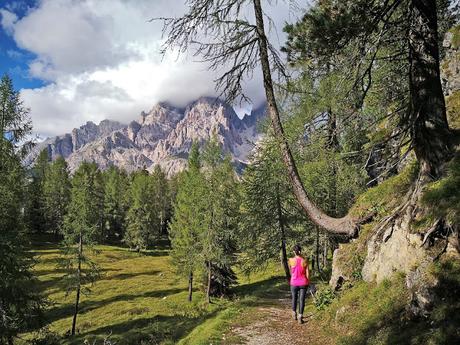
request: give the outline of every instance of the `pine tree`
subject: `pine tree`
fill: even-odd
[[[18,92],[14,90],[11,79],[5,75],[0,81],[0,254],[0,345],[6,344],[11,345],[18,333],[23,332],[29,327],[37,325],[41,320],[43,304],[43,300],[35,289],[37,281],[32,272],[33,261],[26,246],[25,225],[22,210],[24,206],[25,192],[25,173],[21,163],[21,151],[15,146],[30,132],[30,126],[27,109],[23,108]]]
[[[216,182],[215,197],[215,204],[214,223],[217,230],[215,241],[215,245],[217,249],[214,253],[215,260],[213,263],[213,276],[211,281],[210,294],[214,296],[223,296],[228,294],[230,288],[238,283],[236,275],[232,267],[236,262],[237,240],[238,229],[240,218],[239,210],[241,201],[240,187],[237,181],[235,172],[229,156],[225,156],[214,173],[214,178]]]
[[[165,173],[161,169],[159,165],[156,165],[153,171],[151,176],[152,180],[153,198],[153,202],[155,211],[155,229],[159,236],[166,232],[168,213],[170,209],[169,201],[170,201],[169,193],[168,184]]]
[[[45,213],[44,183],[46,174],[50,160],[49,159],[48,150],[44,149],[40,153],[33,167],[30,172],[30,182],[28,186],[28,195],[26,208],[25,213],[26,211],[27,224],[30,232],[43,233],[49,231]]]
[[[128,179],[124,171],[120,171],[117,167],[111,166],[108,170],[103,173],[105,182],[104,185],[104,223],[102,235],[102,241],[113,240],[119,241],[122,239],[127,207],[126,199]]]
[[[67,163],[60,155],[54,162],[50,164],[48,168],[45,172],[45,177],[43,185],[44,207],[45,214],[48,228],[53,232],[56,238],[62,233],[62,229],[64,224],[64,220],[70,200],[70,190],[71,186]]]
[[[72,179],[71,199],[63,228],[65,251],[65,256],[62,261],[61,265],[65,268],[67,272],[64,278],[67,293],[76,292],[75,306],[72,324],[71,334],[75,335],[77,316],[79,311],[80,293],[86,294],[90,292],[87,283],[94,283],[98,276],[98,266],[87,256],[87,251],[91,249],[100,234],[101,221],[102,191],[101,175],[95,163],[91,163],[83,162],[75,173]]]
[[[200,172],[201,160],[197,143],[193,143],[189,156],[187,171],[180,174],[178,178],[178,191],[175,199],[173,216],[169,228],[172,249],[171,254],[174,265],[179,274],[183,274],[188,276],[188,300],[191,301],[192,297],[194,277],[201,267],[200,262],[200,254],[202,251],[202,244],[201,240],[204,229],[203,216],[207,211],[207,204],[205,199],[208,194],[203,174]]]
[[[236,237],[239,218],[239,195],[234,171],[229,157],[223,157],[222,149],[214,137],[206,145],[203,155],[205,179],[208,187],[204,202],[207,202],[207,211],[203,215],[205,224],[201,239],[203,244],[201,253],[207,273],[206,286],[207,299],[209,303],[211,295],[223,295],[227,293],[229,288],[236,283],[236,276],[231,267],[235,262],[236,242]]]
[[[280,258],[287,279],[290,280],[290,271],[288,265],[288,255],[287,246],[293,244],[294,238],[298,242],[303,236],[294,231],[296,225],[301,224],[305,225],[305,221],[296,205],[287,180],[284,174],[284,169],[280,160],[276,144],[266,140],[263,147],[251,158],[251,163],[244,172],[242,182],[242,194],[240,239],[239,243],[242,253],[240,261],[245,271],[249,272],[265,268],[270,260]]]
[[[124,238],[125,243],[127,243],[129,247],[138,251],[145,250],[153,241],[158,236],[158,232],[155,229],[155,221],[156,215],[152,196],[154,195],[153,187],[151,178],[148,174],[148,172],[144,170],[133,174],[129,190],[129,202],[130,206],[126,218],[126,230]]]

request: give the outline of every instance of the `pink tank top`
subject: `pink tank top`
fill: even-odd
[[[295,286],[304,286],[308,285],[309,281],[306,277],[306,268],[302,266],[302,261],[304,260],[300,257],[295,257],[296,261],[295,265],[291,268],[291,276],[290,285]]]

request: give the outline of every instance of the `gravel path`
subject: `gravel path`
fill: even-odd
[[[259,307],[254,310],[250,311],[250,315],[244,314],[240,317],[245,320],[244,325],[232,327],[231,331],[232,335],[236,336],[240,339],[240,344],[253,345],[277,345],[286,344],[293,345],[318,344],[309,333],[308,320],[311,315],[307,315],[305,324],[300,325],[292,319],[289,303],[291,302],[287,299],[283,299],[278,301],[274,306]]]

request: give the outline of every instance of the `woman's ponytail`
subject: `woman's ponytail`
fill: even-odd
[[[301,249],[300,245],[296,244],[293,248],[294,253],[298,256],[302,255],[301,254]]]

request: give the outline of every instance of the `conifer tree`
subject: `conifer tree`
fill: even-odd
[[[40,153],[33,167],[30,172],[30,182],[28,186],[28,194],[26,212],[27,224],[30,232],[43,233],[49,230],[46,218],[45,211],[44,185],[46,173],[49,165],[49,159],[48,150],[44,149]]]
[[[192,300],[194,276],[201,267],[200,262],[200,254],[202,251],[202,244],[201,239],[204,229],[204,225],[202,217],[207,211],[207,204],[205,200],[207,193],[206,183],[203,175],[200,171],[201,161],[198,145],[195,141],[190,151],[187,170],[179,175],[178,180],[178,190],[174,205],[174,211],[172,220],[169,226],[172,250],[171,253],[175,267],[179,274],[183,274],[188,276],[188,301]]]
[[[71,334],[74,335],[76,331],[76,323],[79,310],[80,295],[90,293],[88,283],[94,283],[98,276],[99,268],[89,257],[87,252],[92,249],[100,233],[101,220],[102,192],[101,175],[95,163],[91,163],[83,162],[75,173],[72,179],[71,199],[63,230],[65,250],[65,255],[61,264],[67,272],[64,278],[67,294],[74,292],[76,293],[74,312],[72,323]]]
[[[243,175],[242,188],[241,223],[239,244],[242,252],[241,262],[245,271],[249,272],[259,269],[263,269],[270,260],[280,258],[287,280],[291,279],[288,264],[287,244],[293,244],[290,238],[296,238],[298,242],[302,236],[296,234],[294,227],[299,223],[304,223],[305,221],[296,205],[287,180],[284,174],[284,170],[277,151],[276,144],[266,140],[263,147],[251,158],[251,163],[246,169]]]
[[[156,165],[153,171],[151,176],[152,180],[153,198],[153,202],[155,211],[155,218],[154,220],[156,232],[160,235],[164,234],[166,230],[166,224],[168,216],[169,208],[170,208],[169,203],[170,199],[169,198],[168,182],[165,174],[161,169],[160,165]]]
[[[102,234],[102,241],[113,240],[122,240],[126,214],[126,204],[127,184],[128,182],[127,177],[124,171],[120,171],[117,167],[112,166],[107,170],[103,174],[105,180],[104,187],[104,222]]]
[[[236,276],[231,267],[235,260],[236,244],[235,240],[239,217],[239,195],[234,172],[229,157],[224,157],[219,143],[214,137],[206,145],[203,154],[204,167],[203,171],[208,189],[208,193],[204,196],[207,203],[207,211],[203,215],[205,224],[202,235],[202,256],[207,273],[206,286],[206,294],[209,303],[211,295],[222,295],[227,293],[229,286],[236,284]]]
[[[63,157],[59,156],[54,162],[49,165],[45,172],[45,177],[43,185],[44,208],[48,229],[52,231],[57,239],[60,234],[62,234],[64,220],[70,200],[70,190],[71,186],[67,164]]]
[[[18,92],[14,90],[11,79],[6,75],[0,81],[0,254],[0,345],[12,345],[16,336],[31,326],[39,324],[42,314],[43,300],[34,288],[38,285],[32,271],[33,261],[26,246],[25,225],[22,210],[25,203],[25,173],[21,163],[22,154],[16,145],[29,133],[31,128],[28,118],[28,110],[23,107]]]
[[[154,192],[151,177],[149,176],[147,171],[144,170],[133,174],[129,190],[129,209],[127,213],[126,224],[126,230],[124,238],[125,243],[127,243],[129,247],[138,251],[145,250],[152,242],[156,238],[158,234],[155,230],[155,211],[153,199]]]

